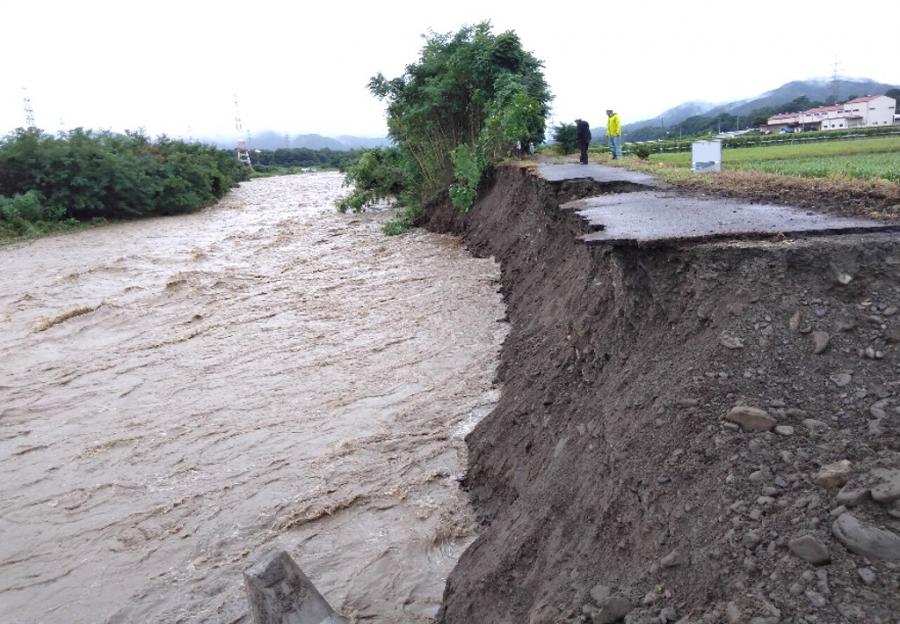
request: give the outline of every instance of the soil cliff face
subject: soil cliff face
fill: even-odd
[[[479,535],[448,580],[440,623],[611,622],[894,623],[900,610],[900,371],[900,243],[895,235],[706,243],[664,248],[588,248],[575,239],[584,226],[574,215],[557,207],[561,201],[609,190],[588,182],[548,183],[517,167],[499,168],[474,208],[464,217],[447,204],[430,207],[426,227],[461,233],[475,255],[494,255],[501,263],[511,330],[503,349],[499,376],[504,388],[499,405],[467,438],[470,454],[466,481],[479,519]]]

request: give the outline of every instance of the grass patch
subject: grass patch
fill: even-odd
[[[754,170],[793,176],[819,178],[834,178],[845,177],[854,179],[869,180],[879,179],[900,183],[900,152],[888,154],[861,154],[849,156],[814,157],[785,160],[751,161],[735,164],[731,168],[738,170]]]
[[[396,216],[383,226],[383,231],[386,235],[393,236],[402,234],[408,231],[414,227],[416,222],[423,212],[419,205],[411,205],[400,208]]]
[[[21,227],[21,223],[13,224],[0,219],[0,245],[29,240],[48,236],[73,233],[94,227],[109,224],[106,219],[97,219],[84,222],[70,219],[59,222],[28,222],[27,230]]]

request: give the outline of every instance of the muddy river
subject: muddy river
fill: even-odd
[[[332,203],[342,192],[340,174],[323,173],[258,180],[243,184],[217,206],[193,215],[122,224],[0,248],[0,622],[21,623],[248,622],[241,572],[257,555],[275,545],[286,548],[335,608],[366,622],[427,622],[436,611],[447,574],[472,536],[471,511],[457,484],[465,462],[463,436],[500,396],[492,384],[499,348],[506,331],[495,262],[471,258],[454,238],[419,232],[391,239],[380,233],[387,214],[339,215]]]

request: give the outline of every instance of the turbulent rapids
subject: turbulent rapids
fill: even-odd
[[[286,547],[337,610],[372,622],[429,621],[440,603],[446,576],[473,535],[471,511],[457,481],[465,467],[464,435],[497,402],[499,391],[492,385],[499,347],[507,332],[495,262],[470,258],[455,238],[419,232],[387,241],[380,231],[386,215],[341,216],[331,206],[341,192],[341,175],[326,173],[246,182],[216,207],[185,217],[143,220],[0,249],[0,598],[4,613],[19,622],[246,622],[241,571],[256,552],[276,544]]]

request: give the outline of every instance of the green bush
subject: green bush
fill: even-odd
[[[29,191],[23,194],[17,194],[12,197],[0,197],[0,217],[8,221],[19,219],[32,222],[53,221],[59,221],[64,215],[64,209],[57,207],[52,207],[45,204],[40,194],[35,191]]]
[[[386,199],[395,198],[402,204],[415,203],[415,198],[409,196],[409,191],[414,185],[414,165],[410,162],[406,153],[398,147],[380,149],[362,150],[357,161],[347,168],[344,185],[353,187],[351,194],[337,201],[337,207],[340,212],[360,212],[366,208]]]
[[[387,102],[389,134],[414,170],[404,181],[409,197],[418,204],[437,194],[450,192],[454,203],[464,209],[470,206],[483,172],[511,154],[519,147],[540,143],[543,138],[550,96],[542,71],[542,63],[523,48],[519,37],[512,30],[494,36],[487,21],[474,26],[465,26],[455,33],[428,34],[418,62],[408,65],[403,75],[389,80],[380,73],[370,80],[370,92]]]
[[[32,235],[39,233],[44,229],[44,225],[61,221],[64,216],[65,210],[61,208],[47,205],[39,193],[35,191],[29,191],[23,194],[17,194],[10,197],[0,196],[0,228],[17,236]]]
[[[457,182],[449,187],[449,192],[453,205],[467,211],[474,203],[477,192],[477,187],[480,181],[483,170],[484,164],[472,148],[467,145],[460,145],[450,152]]]
[[[577,128],[575,124],[562,123],[554,128],[554,139],[558,153],[562,155],[573,153],[578,149]]]
[[[195,210],[215,202],[239,181],[246,178],[247,172],[230,152],[199,144],[174,141],[162,136],[154,142],[138,133],[118,134],[77,129],[60,136],[47,135],[37,129],[18,130],[0,140],[0,195],[13,196],[36,192],[42,203],[61,218],[88,220],[98,217],[116,219],[181,213]]]
[[[653,151],[646,145],[637,145],[632,149],[632,153],[640,159],[643,160],[647,160]]]

